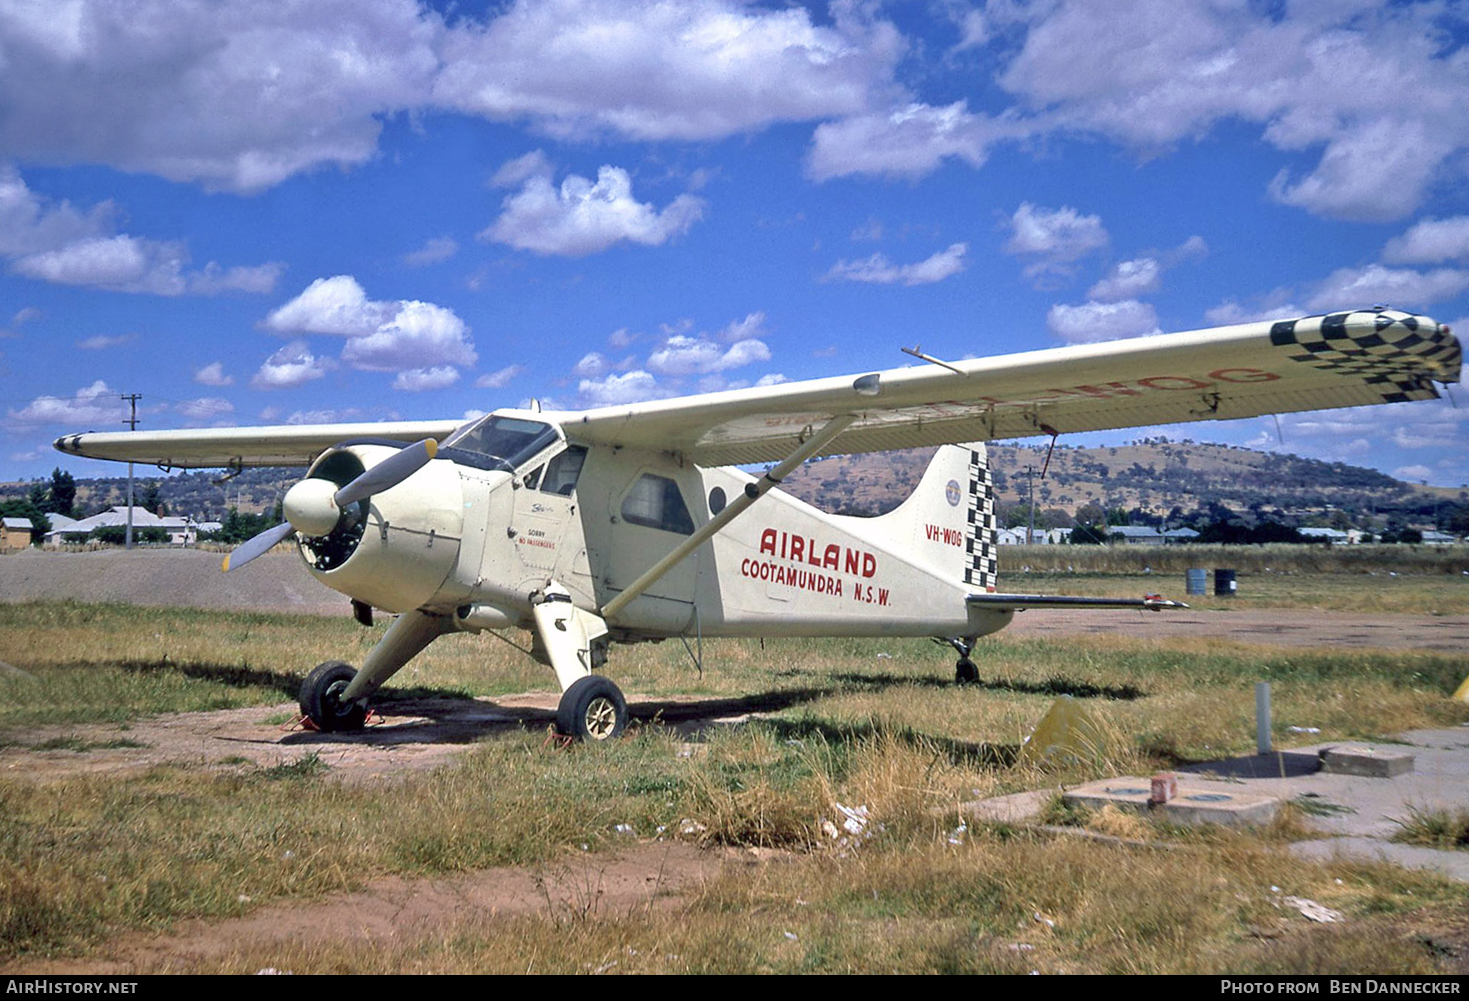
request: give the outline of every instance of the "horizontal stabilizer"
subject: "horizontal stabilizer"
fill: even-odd
[[[968,604],[1020,611],[1031,608],[1137,608],[1155,611],[1167,609],[1188,609],[1188,604],[1150,595],[1139,598],[1122,598],[1021,594],[986,593],[969,595],[966,600]]]

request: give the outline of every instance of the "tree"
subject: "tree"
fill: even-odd
[[[150,481],[143,489],[142,497],[139,503],[143,509],[161,517],[164,513],[160,487],[157,481]]]
[[[56,468],[52,472],[49,493],[44,511],[61,514],[68,517],[72,516],[77,490],[74,478],[69,472]]]

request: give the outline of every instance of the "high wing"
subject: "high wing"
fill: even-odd
[[[1433,382],[1459,382],[1463,350],[1447,326],[1423,316],[1378,308],[1274,322],[1270,321],[955,362],[628,405],[562,415],[568,436],[587,443],[681,451],[703,466],[776,461],[790,454],[795,443],[839,414],[857,414],[857,420],[819,454],[866,452],[961,442],[1220,419],[1438,398]]]
[[[1463,349],[1447,327],[1425,316],[1377,308],[1290,320],[1255,323],[685,397],[543,416],[561,424],[570,438],[585,443],[680,452],[703,466],[783,460],[815,431],[841,416],[855,419],[813,454],[853,453],[972,441],[1198,421],[1437,398],[1436,382],[1459,382]],[[457,422],[413,422],[78,434],[57,439],[56,448],[71,454],[176,467],[302,465],[331,445],[363,436],[410,441],[448,436]]]
[[[306,466],[319,454],[335,444],[366,439],[382,439],[411,443],[427,438],[444,439],[463,422],[449,421],[402,421],[375,423],[350,423],[127,432],[96,432],[66,435],[53,442],[61,452],[85,457],[155,464],[168,469],[189,468]]]

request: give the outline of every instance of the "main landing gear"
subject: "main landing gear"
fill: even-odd
[[[583,741],[600,742],[614,739],[626,729],[629,718],[626,702],[618,686],[606,677],[591,672],[605,661],[607,627],[602,617],[574,606],[569,591],[553,581],[532,597],[532,609],[538,646],[555,672],[563,692],[557,711],[557,729],[562,735]]]
[[[321,664],[307,676],[300,689],[299,704],[302,715],[308,718],[317,730],[324,732],[354,731],[364,727],[367,711],[365,702],[360,700],[344,701],[340,697],[358,672],[350,665],[340,661],[330,661]]]
[[[979,679],[979,673],[977,667],[969,656],[975,644],[974,638],[935,638],[934,642],[952,647],[959,655],[955,672],[955,682],[960,685],[977,683]]]
[[[588,675],[575,682],[562,694],[557,713],[557,729],[561,734],[580,740],[600,742],[614,739],[622,733],[628,723],[628,711],[624,697],[617,685],[605,677],[597,675]]]
[[[610,679],[591,673],[605,661],[607,626],[598,614],[575,607],[566,588],[552,582],[531,598],[535,635],[534,655],[552,667],[563,692],[557,711],[557,729],[566,736],[598,743],[614,739],[626,729],[630,716],[624,695]],[[303,682],[299,702],[302,713],[319,732],[360,731],[367,718],[367,700],[384,682],[439,635],[456,629],[453,616],[417,610],[399,615],[364,660],[361,670],[336,660],[320,664]]]

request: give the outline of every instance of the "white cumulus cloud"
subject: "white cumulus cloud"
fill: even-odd
[[[0,8],[0,47],[7,67],[0,75],[0,148],[21,159],[48,162],[90,162],[233,191],[256,191],[323,164],[355,165],[375,155],[383,115],[427,104],[440,61],[434,47],[445,31],[441,19],[411,0],[314,0],[310,3],[257,4],[246,0],[143,0],[125,5],[101,0],[70,0],[64,3],[12,3]]]
[[[612,374],[603,379],[584,379],[579,382],[578,391],[582,399],[590,406],[609,406],[663,398],[673,395],[671,391],[660,387],[654,375],[641,369],[622,374]]]
[[[173,408],[189,425],[214,424],[228,419],[235,409],[233,404],[221,397],[204,397],[191,400],[179,401]]]
[[[1089,302],[1079,306],[1055,305],[1047,313],[1047,326],[1052,334],[1068,344],[1091,343],[1160,333],[1157,314],[1151,305],[1133,300],[1117,302]]]
[[[223,362],[216,361],[194,370],[193,381],[201,385],[220,387],[232,385],[234,381],[233,377],[226,374],[223,369]]]
[[[956,243],[920,262],[896,266],[884,254],[876,253],[865,259],[850,261],[843,259],[834,264],[826,274],[825,279],[881,284],[901,284],[909,286],[936,283],[963,271],[968,243]]]
[[[682,193],[660,211],[650,203],[638,202],[633,195],[630,176],[623,168],[605,165],[600,168],[595,182],[579,175],[568,175],[557,188],[547,170],[526,177],[520,189],[504,198],[501,216],[480,234],[480,238],[545,255],[578,257],[600,252],[624,241],[655,247],[685,232],[702,217],[705,202],[694,196]]]
[[[807,173],[817,181],[848,175],[869,175],[916,178],[932,172],[946,159],[958,159],[977,169],[987,161],[989,146],[1002,139],[1021,137],[1028,129],[1016,120],[998,120],[968,111],[965,100],[941,108],[915,102],[893,111],[857,114],[817,126],[807,160]]]
[[[482,375],[474,382],[475,388],[489,388],[494,389],[503,388],[525,371],[524,365],[514,364],[500,369],[494,372]]]
[[[657,374],[680,376],[720,372],[769,359],[771,355],[765,343],[757,339],[741,340],[727,347],[701,336],[675,335],[666,339],[663,345],[649,355],[646,366]]]
[[[1421,204],[1430,186],[1444,177],[1463,177],[1469,120],[1463,113],[1463,95],[1469,84],[1469,64],[1459,47],[1446,43],[1438,5],[1369,3],[1293,4],[1278,11],[1253,4],[1148,0],[1115,0],[1106,4],[1065,0],[1055,3],[987,6],[991,21],[1005,20],[1024,29],[1024,42],[997,78],[1045,131],[1103,135],[1147,155],[1204,135],[1219,122],[1234,121],[1255,125],[1264,140],[1287,154],[1320,149],[1319,160],[1298,176],[1282,172],[1269,188],[1277,199],[1324,216],[1368,220],[1399,218]]]
[[[1469,216],[1458,216],[1444,219],[1426,219],[1419,222],[1402,235],[1389,240],[1382,250],[1382,260],[1389,264],[1436,264],[1451,260],[1469,260]]]
[[[1424,272],[1406,268],[1388,268],[1378,263],[1361,268],[1345,268],[1337,270],[1318,284],[1307,303],[1310,309],[1320,310],[1355,309],[1378,303],[1387,303],[1403,309],[1417,309],[1442,300],[1453,298],[1469,288],[1469,270],[1445,268]]]
[[[251,380],[251,387],[258,389],[274,389],[293,388],[321,378],[334,366],[331,359],[316,356],[304,340],[296,340],[287,344],[267,358]]]
[[[1107,276],[1095,284],[1087,293],[1091,300],[1110,302],[1133,298],[1157,290],[1160,281],[1161,268],[1157,259],[1145,257],[1121,262],[1115,266]]]
[[[346,336],[340,359],[352,367],[367,371],[400,372],[476,364],[477,355],[466,324],[449,308],[417,300],[372,301],[354,277],[343,275],[313,281],[300,295],[268,314],[263,326],[283,335],[310,333]]]
[[[1069,206],[1056,209],[1041,208],[1027,202],[1021,204],[1009,220],[1010,236],[1002,246],[1003,252],[1033,260],[1025,269],[1025,274],[1033,279],[1043,279],[1049,276],[1070,274],[1074,262],[1107,246],[1109,237],[1098,215],[1083,215]]]
[[[459,371],[451,366],[438,366],[431,368],[410,369],[399,372],[392,384],[393,389],[415,392],[440,389],[453,385],[459,378]]]
[[[129,406],[121,400],[117,391],[112,389],[102,380],[96,380],[90,385],[77,390],[71,397],[39,396],[19,410],[10,409],[2,422],[6,427],[63,425],[74,427],[109,428],[118,424],[129,416]],[[148,408],[140,408],[140,412],[150,412]]]
[[[213,295],[230,292],[258,293],[271,291],[285,266],[279,263],[227,268],[210,261],[202,270],[190,270],[187,246],[181,241],[150,240],[113,232],[118,209],[107,201],[84,213],[66,201],[55,205],[30,189],[13,165],[0,165],[0,256],[8,257],[13,272],[39,281],[111,291],[165,295]]]
[[[435,82],[434,101],[440,105],[497,120],[529,120],[540,129],[563,138],[588,138],[609,133],[641,141],[716,139],[786,121],[811,121],[860,112],[890,86],[890,75],[906,44],[891,24],[869,18],[856,5],[836,4],[828,24],[818,26],[801,6],[763,9],[731,0],[666,0],[656,3],[630,3],[618,0],[518,0],[484,23],[466,19],[446,34],[441,50],[445,65]]]

